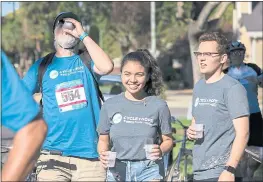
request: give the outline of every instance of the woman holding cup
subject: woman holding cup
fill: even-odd
[[[164,177],[164,167],[162,159],[163,155],[171,150],[173,146],[171,124],[171,117],[169,109],[165,101],[159,98],[162,88],[162,80],[161,73],[156,61],[148,50],[137,50],[126,55],[123,59],[121,65],[121,73],[122,83],[126,91],[106,101],[102,107],[98,129],[99,135],[98,151],[100,155],[100,160],[103,166],[108,169],[107,174],[107,181],[143,181],[162,180]],[[109,166],[109,161],[113,160],[108,157],[112,152],[116,152],[116,159],[114,167]]]

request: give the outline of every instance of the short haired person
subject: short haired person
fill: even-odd
[[[108,56],[84,31],[79,17],[75,14],[71,12],[62,12],[56,18],[53,26],[54,42],[56,53],[43,76],[42,85],[42,95],[43,111],[44,117],[49,127],[48,133],[42,149],[37,168],[38,176],[38,181],[101,181],[105,180],[105,171],[100,164],[97,151],[98,136],[96,129],[99,117],[100,107],[100,102],[94,79],[98,80],[101,75],[110,73],[113,68],[113,62]],[[31,67],[23,79],[25,83],[33,95],[39,89],[38,76],[38,68],[44,58],[39,58]],[[83,60],[76,52],[78,44],[81,40],[92,58],[90,70]]]
[[[100,135],[99,139],[98,150],[100,154],[100,160],[104,167],[107,168],[109,151],[117,152],[115,166],[107,169],[107,181],[159,181],[164,179],[164,165],[162,156],[170,151],[173,146],[171,124],[171,117],[169,109],[166,102],[159,97],[162,87],[162,78],[160,69],[155,60],[148,50],[139,50],[129,53],[124,57],[121,63],[121,75],[122,83],[126,90],[122,93],[114,97],[107,100],[102,107],[98,129]],[[153,147],[150,153],[152,160],[146,157],[145,147],[148,143]]]
[[[223,67],[228,58],[226,49],[227,45],[227,39],[221,34],[217,32],[207,32],[200,36],[198,50],[195,54],[199,67],[201,73],[204,74],[204,78],[200,80],[195,84],[193,92],[193,100],[192,113],[193,117],[191,125],[187,130],[187,134],[189,139],[195,140],[193,151],[193,166],[194,180],[199,181],[235,181],[235,169],[238,165],[247,143],[249,134],[249,107],[245,89],[238,81],[223,73]],[[197,138],[197,129],[195,128],[195,124],[202,124],[204,125],[202,138]]]
[[[5,163],[1,173],[1,181],[21,181],[25,180],[26,176],[31,170],[34,166],[36,160],[39,153],[40,148],[45,138],[47,130],[47,126],[45,122],[39,113],[40,110],[39,107],[32,97],[32,96],[24,85],[22,81],[19,77],[13,66],[9,61],[5,53],[1,50],[1,119],[2,125],[11,130],[15,132],[12,148]]]
[[[233,78],[239,81],[245,88],[247,92],[249,107],[250,114],[249,118],[250,130],[250,134],[248,144],[248,149],[252,148],[260,153],[260,148],[263,148],[263,121],[262,116],[259,105],[258,96],[258,86],[263,87],[263,74],[262,69],[257,66],[256,64],[252,63],[245,63],[244,61],[246,50],[246,48],[244,44],[238,41],[231,41],[228,45],[228,51],[230,62],[230,66],[223,71]],[[242,162],[241,169],[245,170],[245,173],[243,170],[242,175],[249,178],[248,180],[253,180],[253,176],[255,171],[257,170],[260,165],[261,164],[247,155],[249,154],[245,154]],[[243,165],[247,163],[247,165]]]

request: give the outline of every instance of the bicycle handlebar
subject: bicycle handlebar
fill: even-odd
[[[172,120],[172,123],[176,123],[177,122],[181,125],[184,130],[187,130],[188,128],[188,126],[183,125],[181,121],[175,117],[173,116],[171,116]]]

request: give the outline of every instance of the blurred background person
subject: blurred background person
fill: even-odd
[[[230,62],[230,66],[224,71],[226,73],[237,80],[246,88],[249,105],[250,114],[249,118],[250,134],[248,144],[248,150],[253,150],[260,155],[261,149],[259,149],[263,147],[263,121],[262,116],[259,105],[258,96],[258,87],[262,87],[263,85],[262,69],[255,64],[251,63],[245,63],[244,61],[246,50],[246,46],[242,43],[237,41],[233,41],[228,44],[228,53]],[[260,166],[260,162],[256,161],[251,156],[250,158],[246,152],[241,164],[242,171],[241,173],[244,177],[248,177],[248,180],[253,180],[254,173],[258,168]]]

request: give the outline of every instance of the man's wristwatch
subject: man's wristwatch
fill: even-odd
[[[236,169],[234,167],[230,166],[225,166],[224,169],[225,170],[235,175]]]

